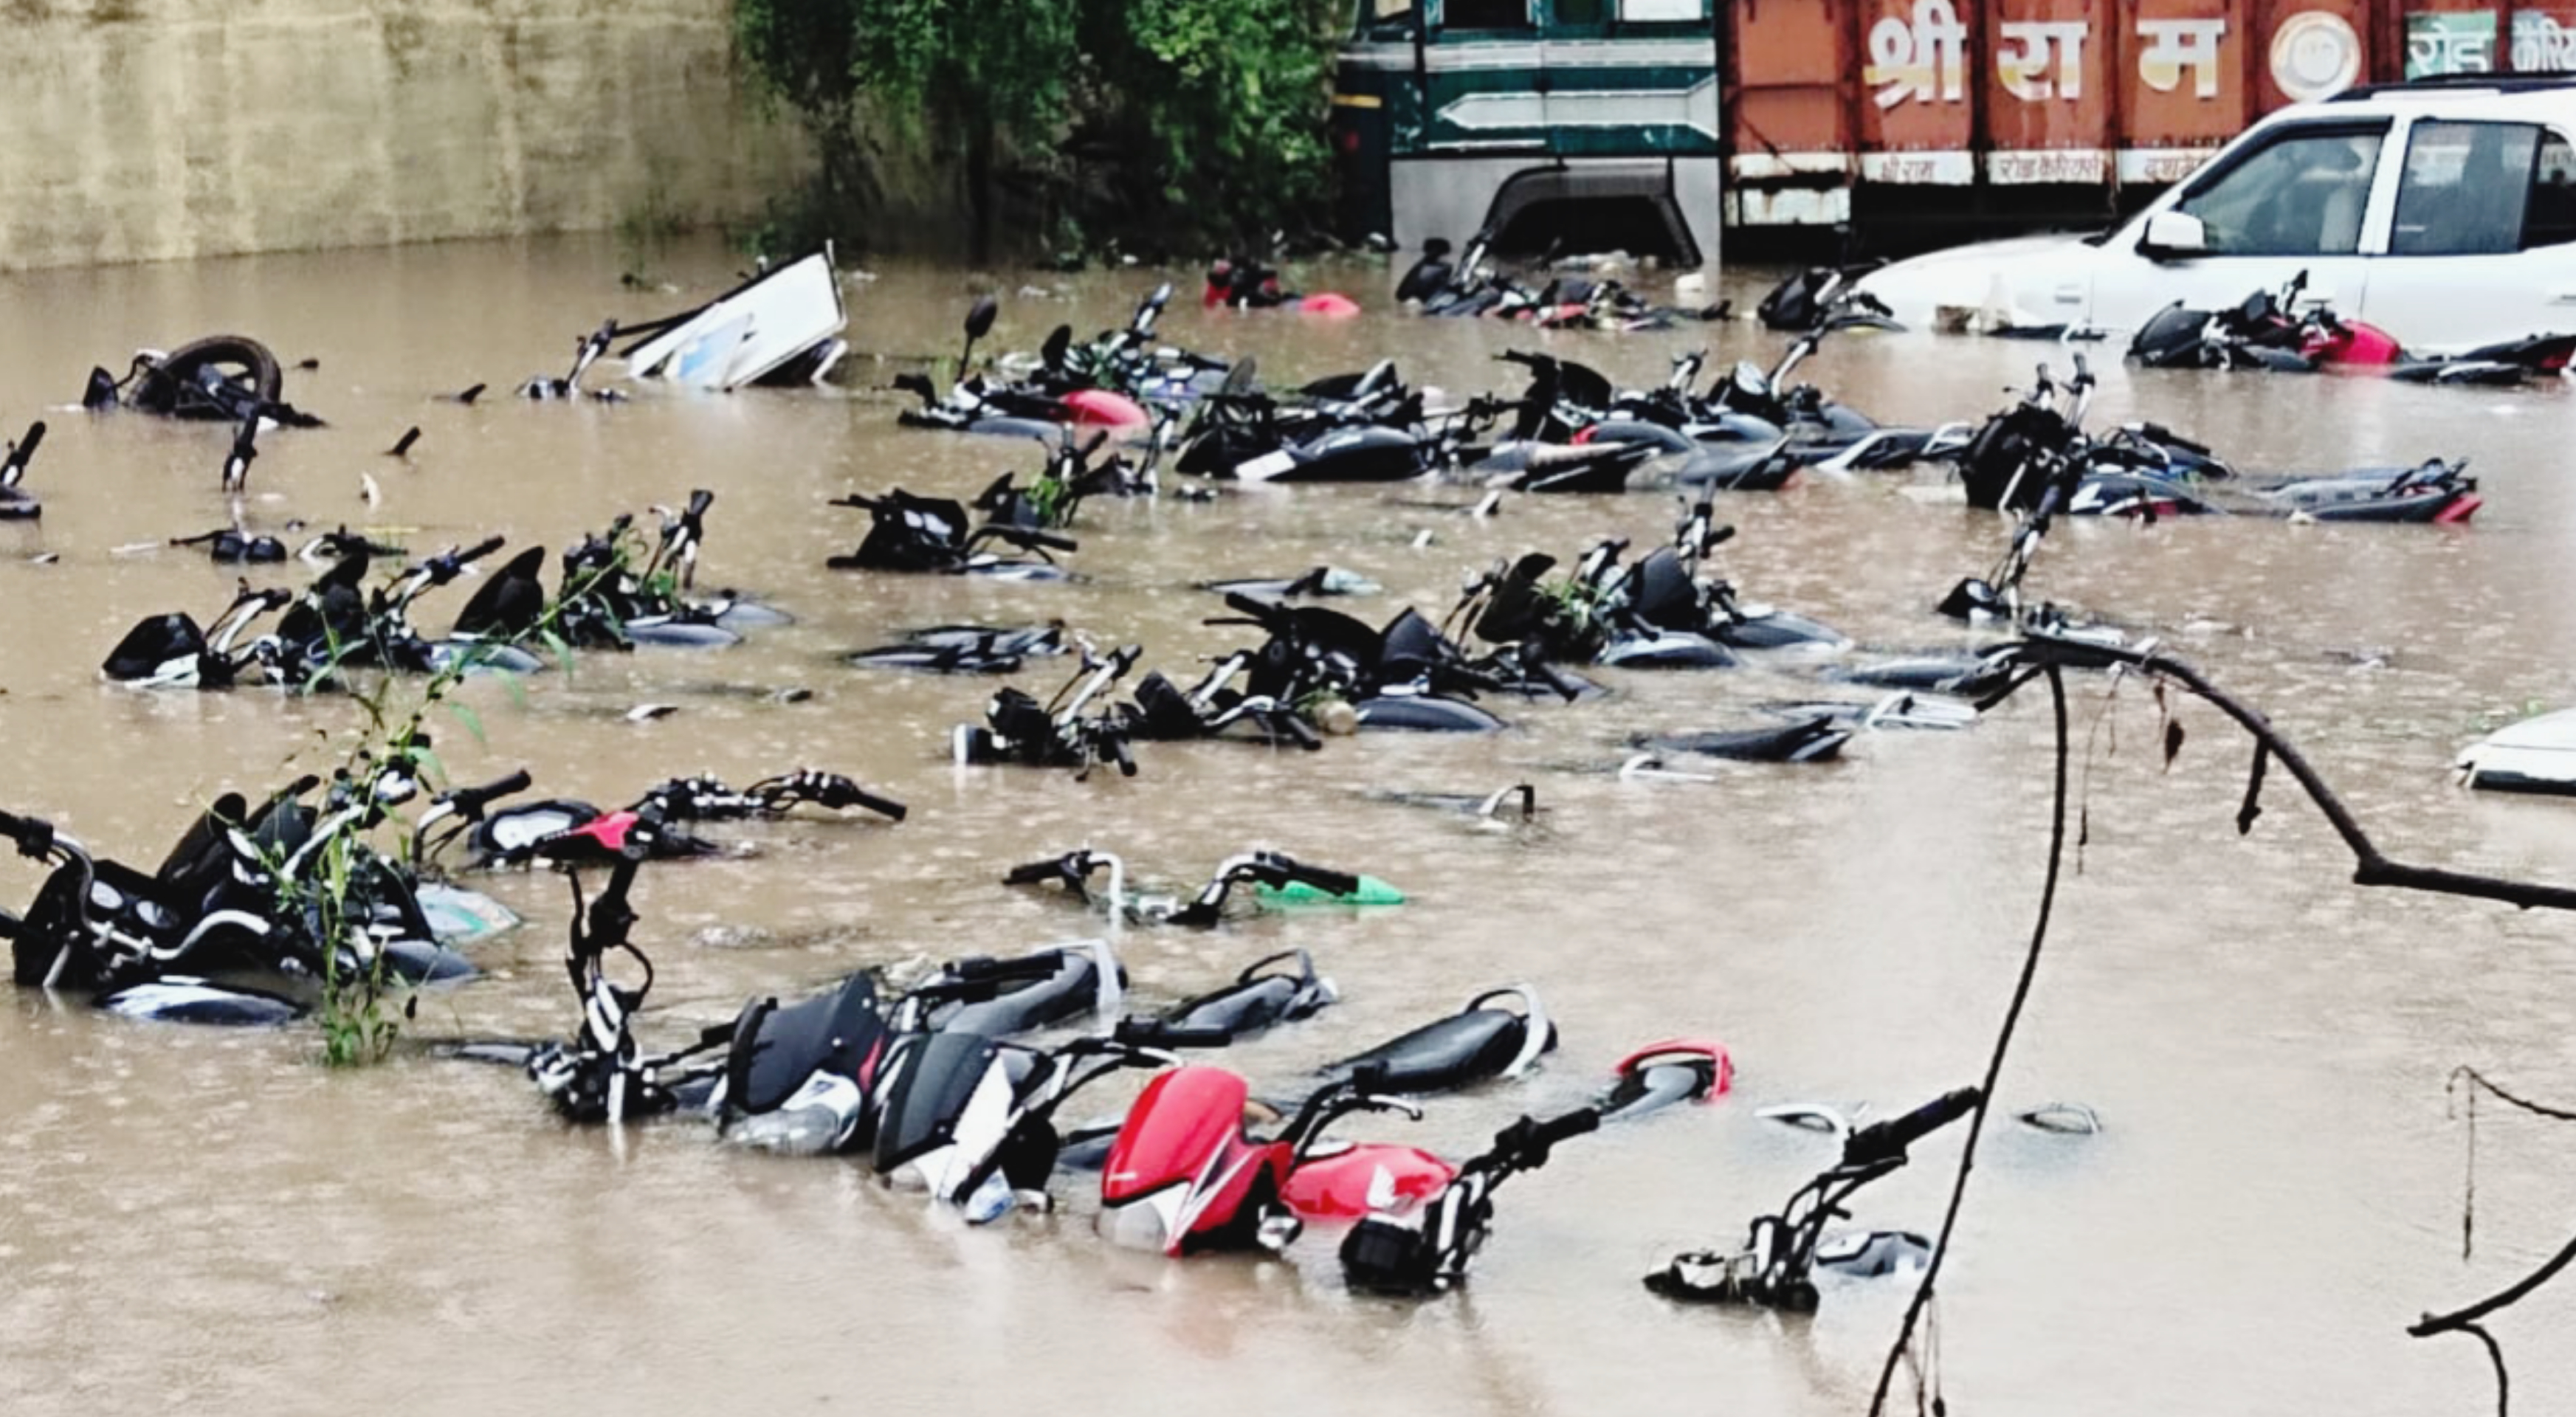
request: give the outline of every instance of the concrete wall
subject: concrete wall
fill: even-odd
[[[728,45],[731,0],[0,0],[0,270],[605,227],[658,216],[711,220],[753,209],[797,170],[790,136],[752,118],[739,97]]]

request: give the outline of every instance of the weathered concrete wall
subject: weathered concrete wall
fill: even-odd
[[[0,269],[598,228],[670,215],[704,221],[752,209],[796,169],[790,136],[753,118],[740,100],[729,49],[730,0],[0,0]]]

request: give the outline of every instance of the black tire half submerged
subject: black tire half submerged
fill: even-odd
[[[237,335],[215,335],[189,342],[170,352],[157,366],[156,377],[148,380],[137,401],[167,413],[178,387],[194,384],[201,370],[214,367],[230,382],[244,382],[261,402],[273,404],[282,401],[283,371],[273,353],[260,341]]]

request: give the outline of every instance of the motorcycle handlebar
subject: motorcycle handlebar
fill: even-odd
[[[40,818],[21,817],[0,810],[0,836],[5,836],[16,843],[21,854],[33,858],[41,858],[49,852],[54,840],[54,829],[51,823]]]
[[[2153,441],[2203,456],[2210,455],[2211,449],[2207,446],[2182,436],[2161,424],[2153,422],[2144,422],[2138,425],[2139,431]]]
[[[1060,951],[1047,954],[1003,960],[987,956],[969,956],[949,961],[944,967],[944,978],[935,978],[914,992],[969,997],[976,995],[986,987],[1049,978],[1061,967]]]
[[[1130,1017],[1120,1021],[1113,1031],[1112,1039],[1115,1043],[1143,1048],[1221,1047],[1232,1043],[1232,1031],[1217,1025],[1183,1026],[1148,1017]]]
[[[1974,1111],[1984,1101],[1981,1090],[1974,1086],[1954,1090],[1904,1115],[1858,1129],[1845,1140],[1843,1162],[1846,1166],[1884,1161],[1902,1161],[1909,1145]]]
[[[1581,696],[1582,686],[1567,677],[1554,667],[1543,661],[1533,660],[1526,665],[1527,673],[1546,684],[1568,702],[1573,702]]]
[[[859,806],[897,822],[905,820],[908,815],[908,807],[901,802],[869,792],[846,779],[841,779],[841,784],[846,787],[849,805]],[[844,804],[834,802],[828,795],[824,800],[826,806],[838,806]]]
[[[781,805],[791,805],[795,796],[802,796],[824,807],[837,810],[858,806],[900,822],[909,814],[905,804],[873,794],[843,774],[808,771],[796,775],[788,785],[797,790],[787,794]]]
[[[1279,853],[1265,853],[1261,864],[1286,881],[1301,882],[1334,896],[1355,896],[1360,891],[1360,881],[1356,874],[1305,864]]]
[[[1297,743],[1301,748],[1311,751],[1322,748],[1322,739],[1315,730],[1293,710],[1281,709],[1268,716],[1267,721],[1282,735]]]
[[[1285,607],[1247,595],[1238,591],[1227,591],[1224,596],[1224,603],[1228,608],[1248,617],[1265,628],[1271,628],[1288,616]]]
[[[1076,859],[1086,857],[1087,853],[1076,852],[1063,856],[1024,864],[1010,868],[1003,879],[1005,885],[1016,886],[1042,883],[1060,876],[1088,875],[1088,861]]]
[[[495,799],[528,790],[533,782],[531,773],[524,767],[510,774],[478,787],[451,789],[434,799],[436,803],[447,805],[458,815],[471,820],[479,817],[486,806]]]
[[[988,526],[980,529],[978,533],[1027,549],[1042,549],[1073,552],[1080,548],[1074,539],[1025,528],[1001,526]]]
[[[1494,1151],[1498,1158],[1518,1169],[1533,1169],[1545,1165],[1554,1146],[1566,1140],[1597,1130],[1601,1122],[1599,1108],[1589,1106],[1543,1121],[1526,1116],[1496,1134]]]

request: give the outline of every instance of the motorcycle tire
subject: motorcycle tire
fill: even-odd
[[[181,398],[195,390],[201,369],[217,368],[228,382],[244,386],[263,404],[280,403],[284,374],[273,353],[262,343],[244,336],[218,335],[192,341],[172,351],[148,373],[134,396],[135,405],[166,413],[186,413],[192,410],[180,403]]]

